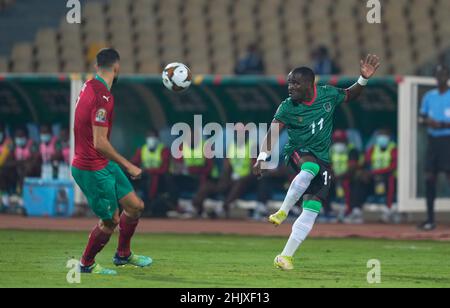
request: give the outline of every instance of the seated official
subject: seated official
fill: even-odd
[[[137,188],[143,192],[143,199],[146,205],[146,211],[155,216],[164,216],[168,209],[168,203],[164,206],[160,207],[162,201],[161,199],[164,194],[167,198],[167,201],[172,198],[168,198],[170,190],[170,176],[169,172],[170,162],[170,151],[160,140],[158,131],[152,129],[147,132],[146,143],[137,150],[131,162],[143,170],[143,176],[141,180],[136,183]]]
[[[373,195],[378,198],[386,199],[386,209],[385,213],[390,213],[393,205],[396,189],[396,180],[398,156],[398,151],[397,144],[393,141],[389,130],[380,130],[377,134],[375,144],[367,150],[365,157],[365,170],[360,176],[354,187],[354,192],[351,199],[352,212],[351,216],[362,216],[362,207],[367,200],[369,196]],[[390,217],[382,217],[382,221],[387,221]],[[356,217],[349,217],[352,219]]]

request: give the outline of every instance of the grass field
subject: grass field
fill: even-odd
[[[149,255],[155,260],[154,265],[149,269],[119,268],[119,277],[103,277],[83,275],[80,285],[71,285],[66,282],[66,263],[70,258],[79,256],[85,245],[87,237],[85,233],[39,232],[0,231],[0,287],[166,287],[187,288],[210,287],[217,288],[304,287],[450,287],[450,247],[449,243],[431,242],[416,242],[350,239],[313,239],[306,242],[297,256],[296,269],[292,272],[282,272],[272,267],[272,260],[282,248],[286,239],[276,238],[206,235],[137,235],[134,242],[134,250],[139,253]],[[367,262],[371,259],[377,259],[381,262],[382,276],[382,283],[378,285],[369,285],[366,279],[368,271]],[[116,235],[97,259],[103,266],[111,266],[111,260],[117,241]]]

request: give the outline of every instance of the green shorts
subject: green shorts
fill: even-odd
[[[97,171],[91,171],[81,170],[72,166],[72,174],[76,182],[86,197],[88,201],[89,206],[98,217],[103,220],[111,220],[118,208],[119,203],[118,201],[134,190],[130,182],[120,167],[115,162],[110,162],[104,169]]]

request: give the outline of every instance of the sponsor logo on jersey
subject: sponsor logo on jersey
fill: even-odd
[[[328,113],[332,111],[332,107],[331,103],[327,102],[329,103],[327,103],[323,105],[326,112],[328,112]]]
[[[106,123],[107,111],[104,109],[103,108],[99,109],[96,113],[96,117],[95,118],[96,122],[102,123]]]

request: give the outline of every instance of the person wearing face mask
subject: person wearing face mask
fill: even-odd
[[[395,195],[396,187],[396,175],[398,160],[398,150],[397,145],[392,139],[391,134],[389,129],[381,129],[376,135],[375,140],[375,144],[368,149],[365,156],[365,170],[353,187],[354,193],[351,199],[352,214],[349,218],[351,222],[362,220],[362,206],[370,195],[374,195],[380,197],[385,197],[386,201],[386,209],[384,209],[381,219],[384,222],[389,222],[392,212],[392,207]]]
[[[40,126],[40,140],[39,151],[41,155],[41,159],[43,164],[49,163],[55,160],[56,160],[57,150],[56,148],[57,138],[52,136],[51,127],[45,124]]]
[[[147,132],[145,144],[140,148],[138,148],[131,162],[143,170],[143,176],[140,181],[136,182],[136,186],[144,192],[144,202],[149,205],[147,210],[156,216],[164,216],[164,211],[156,211],[159,213],[156,213],[155,202],[160,202],[160,197],[168,192],[169,188],[169,183],[170,151],[160,140],[158,131],[154,129],[151,129]]]
[[[332,136],[333,144],[331,147],[331,158],[332,168],[335,180],[332,191],[330,200],[335,199],[344,200],[346,207],[346,215],[351,212],[350,202],[351,194],[352,194],[351,189],[354,183],[356,171],[360,166],[360,154],[353,144],[349,143],[346,131],[344,130],[336,130]],[[325,214],[330,214],[331,210],[330,205],[325,208]]]

